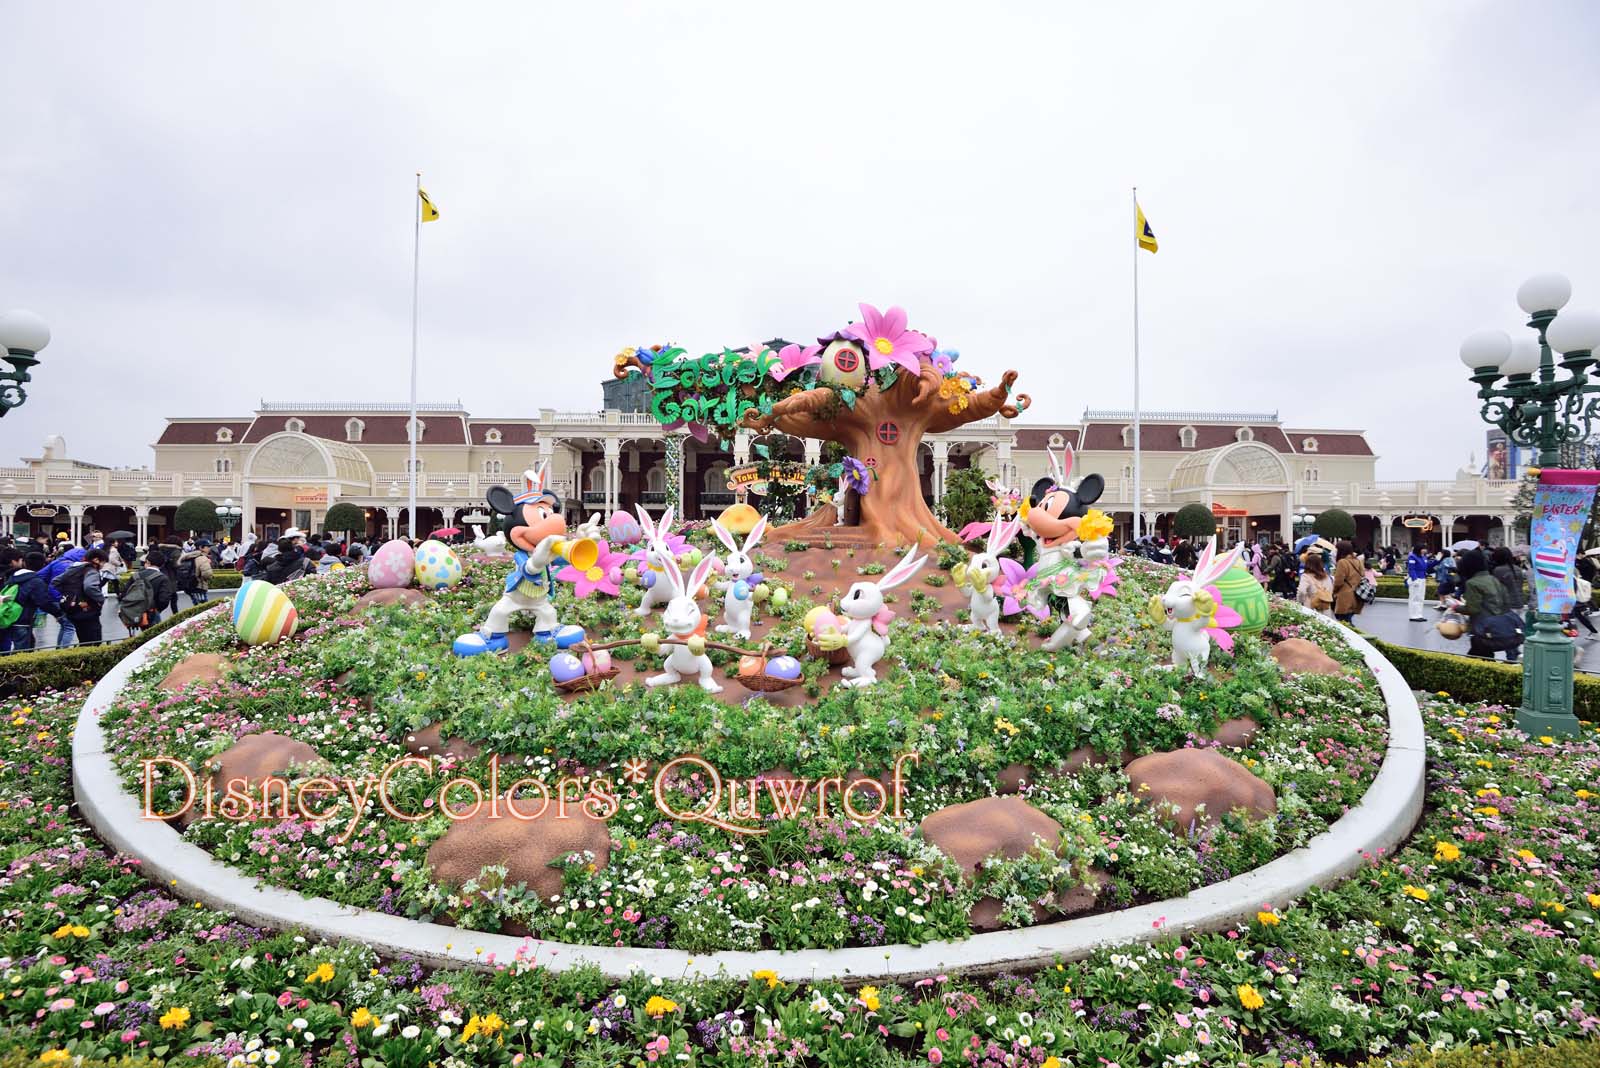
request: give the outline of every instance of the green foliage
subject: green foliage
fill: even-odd
[[[363,509],[349,502],[339,502],[330,507],[323,521],[322,528],[327,531],[364,533],[367,527],[365,511]]]
[[[1210,509],[1200,503],[1192,503],[1183,506],[1174,517],[1174,532],[1181,537],[1205,537],[1216,533],[1217,521]]]
[[[1368,635],[1367,639],[1397,668],[1414,690],[1447,694],[1458,701],[1492,703],[1514,708],[1522,705],[1523,666],[1473,657],[1414,649],[1389,643]],[[1574,677],[1574,714],[1584,721],[1600,723],[1600,677],[1577,672]]]
[[[993,495],[987,484],[985,472],[978,468],[970,467],[948,470],[944,495],[939,505],[943,521],[950,529],[958,531],[969,523],[991,521],[994,514]]]
[[[87,682],[97,681],[131,651],[191,616],[227,602],[214,601],[185,609],[129,638],[99,645],[16,653],[0,657],[0,695],[25,695],[49,689],[65,689]]]
[[[1319,514],[1314,521],[1313,528],[1315,533],[1330,540],[1349,539],[1356,537],[1356,524],[1350,513],[1340,508],[1329,508]]]
[[[176,509],[174,523],[176,532],[211,533],[221,529],[221,522],[216,514],[216,503],[200,496],[183,501]]]
[[[1419,1047],[1395,1055],[1371,1058],[1363,1063],[1362,1068],[1597,1068],[1600,1064],[1600,1042],[1565,1040],[1549,1046],[1516,1049],[1481,1045],[1434,1052]]]

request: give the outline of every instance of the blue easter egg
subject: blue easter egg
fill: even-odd
[[[796,658],[785,655],[772,658],[766,664],[766,674],[772,677],[785,680],[793,680],[801,677],[802,669],[800,662]]]
[[[570,653],[563,652],[558,654],[551,659],[549,669],[553,680],[558,683],[565,683],[581,677],[585,674],[584,665],[578,657]]]

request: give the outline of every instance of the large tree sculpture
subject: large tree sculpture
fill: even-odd
[[[854,531],[869,543],[889,545],[959,539],[934,516],[921,494],[918,452],[925,434],[944,432],[997,413],[1013,418],[1029,405],[1026,394],[1010,395],[1017,373],[1008,370],[991,389],[974,376],[954,369],[957,353],[939,351],[932,338],[907,328],[905,311],[897,307],[880,314],[872,305],[861,304],[862,319],[809,346],[767,343],[687,362],[680,349],[627,349],[615,360],[618,377],[644,372],[657,392],[651,409],[665,425],[684,426],[702,440],[730,440],[739,427],[836,442],[871,472],[869,489],[860,496],[860,522]],[[776,529],[768,538],[815,542],[838,535],[835,506],[825,505],[806,517]]]

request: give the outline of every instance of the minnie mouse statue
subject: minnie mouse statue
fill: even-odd
[[[534,640],[564,648],[584,639],[584,630],[576,625],[561,625],[551,599],[552,572],[568,564],[569,557],[594,552],[602,531],[598,514],[574,530],[575,537],[569,541],[558,495],[546,487],[547,464],[542,463],[535,469],[524,472],[524,490],[514,496],[505,486],[494,486],[485,494],[489,509],[503,517],[501,534],[477,542],[481,547],[492,548],[495,541],[514,545],[514,565],[505,582],[504,591],[478,630],[455,639],[452,652],[463,657],[506,650],[510,617],[517,611],[532,611],[536,622]]]
[[[1067,445],[1060,461],[1047,449],[1052,475],[1035,482],[1026,509],[1020,511],[1041,550],[1029,596],[1030,608],[1037,615],[1047,614],[1052,598],[1066,601],[1066,613],[1056,631],[1041,645],[1045,651],[1056,651],[1068,645],[1082,645],[1089,638],[1092,615],[1090,600],[1114,589],[1115,574],[1109,554],[1110,519],[1089,506],[1103,494],[1104,480],[1099,474],[1086,475],[1073,490],[1066,486],[1076,454]]]

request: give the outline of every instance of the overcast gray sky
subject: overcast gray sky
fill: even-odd
[[[830,331],[854,316],[857,300],[899,305],[980,375],[1017,367],[1040,423],[1131,403],[1131,186],[1135,183],[1162,250],[1140,260],[1145,407],[1275,410],[1295,426],[1367,428],[1384,479],[1447,477],[1484,443],[1473,391],[1455,354],[1460,337],[1485,325],[1519,329],[1513,290],[1527,273],[1559,269],[1574,280],[1574,306],[1599,307],[1600,6],[1587,3],[1122,4],[812,3],[365,4],[63,3],[11,0],[0,8],[0,306],[37,310],[55,330],[28,404],[0,422],[0,465],[60,431],[76,457],[107,464],[144,464],[165,415],[244,415],[261,400],[406,400],[409,361],[413,183],[418,168],[443,218],[423,228],[421,396],[493,417],[599,406],[599,382],[622,345],[672,339],[694,350]]]

